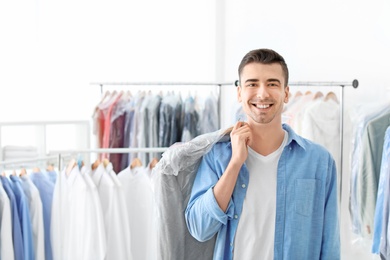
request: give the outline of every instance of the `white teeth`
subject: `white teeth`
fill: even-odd
[[[258,105],[255,107],[263,109],[270,107],[270,105]]]

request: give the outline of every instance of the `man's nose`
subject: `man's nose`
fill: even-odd
[[[269,92],[266,86],[262,84],[258,87],[257,91],[256,96],[261,99],[264,99],[269,97]]]

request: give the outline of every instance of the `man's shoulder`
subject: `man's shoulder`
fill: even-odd
[[[330,152],[327,149],[327,148],[320,144],[301,136],[297,135],[300,140],[301,143],[304,148],[305,152],[309,154],[314,153],[323,156],[331,156]]]

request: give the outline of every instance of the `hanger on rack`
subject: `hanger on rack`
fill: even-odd
[[[326,94],[328,95],[326,95],[324,100],[326,101],[331,100],[333,100],[337,103],[339,103],[338,99],[336,95],[333,91],[331,91]]]
[[[321,91],[317,91],[314,96],[314,99],[319,99],[323,97],[324,96],[322,92]]]
[[[142,163],[140,159],[136,157],[136,158],[133,159],[130,165],[130,169],[131,169],[142,166]]]
[[[49,165],[46,167],[46,171],[53,172],[54,170],[54,166],[53,165]]]
[[[91,166],[91,169],[94,170],[101,164],[101,162],[98,158]]]
[[[105,159],[104,157],[103,162],[104,167],[108,167],[107,166],[110,162],[106,157]]]
[[[77,161],[75,159],[71,159],[71,160],[68,164],[65,172],[67,177],[68,175],[69,177],[69,175],[73,168],[77,165]]]
[[[153,169],[155,166],[159,161],[155,156],[151,161],[149,165],[149,169]]]
[[[19,176],[22,176],[27,175],[27,172],[25,168],[22,168],[19,174]]]

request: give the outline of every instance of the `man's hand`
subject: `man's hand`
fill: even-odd
[[[248,124],[247,123],[238,121],[234,126],[232,131],[230,135],[231,139],[232,149],[232,154],[231,163],[239,165],[243,165],[247,158],[248,154],[248,143],[251,139],[252,137],[252,133],[250,128]]]

